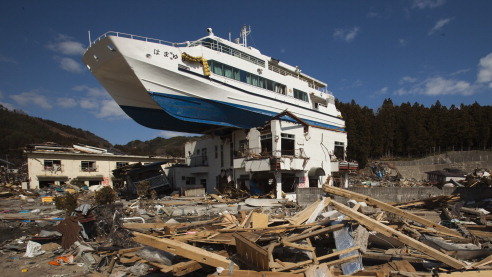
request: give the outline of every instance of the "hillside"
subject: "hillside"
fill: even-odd
[[[53,121],[30,116],[20,111],[11,111],[6,109],[0,105],[0,159],[8,158],[8,160],[17,164],[22,163],[22,151],[26,145],[48,142],[53,142],[62,145],[71,145],[77,143],[90,145],[109,149],[112,145],[106,140],[88,131],[61,124]]]
[[[135,140],[130,142],[125,145],[115,145],[114,148],[120,151],[128,154],[139,155],[156,155],[167,156],[184,157],[184,144],[189,141],[193,141],[198,139],[200,137],[189,137],[179,136],[166,139],[161,137],[146,141]]]

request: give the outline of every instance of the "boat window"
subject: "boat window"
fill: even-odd
[[[261,77],[259,77],[259,81],[258,86],[262,88],[265,88],[265,82],[264,81],[265,79]]]
[[[274,91],[278,93],[280,93],[285,95],[286,93],[286,86],[279,83],[274,83]]]
[[[224,76],[229,78],[233,78],[232,67],[225,65],[223,66],[224,72]]]
[[[252,85],[257,86],[258,86],[258,76],[252,75],[251,74],[252,78],[251,76],[252,80]]]
[[[239,81],[241,80],[240,75],[240,71],[241,70],[234,68],[234,79]]]
[[[299,99],[304,101],[309,102],[307,93],[296,89],[294,89],[294,98]]]
[[[246,72],[241,70],[240,73],[240,81],[244,83],[248,83],[248,75],[250,75]]]
[[[252,85],[272,91],[286,95],[286,86],[284,85],[270,80],[227,65],[221,63],[213,60],[209,60],[208,62],[211,69],[214,74],[237,80],[238,81]]]
[[[213,65],[213,73],[217,74],[218,75],[223,75],[222,66],[222,64],[220,63],[215,62]]]

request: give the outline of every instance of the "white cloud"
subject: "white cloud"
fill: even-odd
[[[492,88],[492,53],[489,53],[488,55],[480,59],[479,64],[477,76],[477,82],[483,84],[488,84],[489,87]]]
[[[384,87],[379,90],[375,92],[374,91],[374,95],[382,95],[387,94],[388,90],[388,87]]]
[[[112,100],[102,100],[100,103],[100,107],[99,111],[94,115],[99,118],[105,118],[110,119],[123,118],[127,118],[127,116],[124,112],[115,101],[111,99]]]
[[[67,55],[78,55],[78,56],[82,55],[85,51],[85,49],[82,43],[76,41],[72,38],[68,36],[60,34],[55,40],[55,41],[48,43],[46,47],[60,55],[60,54]]]
[[[59,65],[63,70],[74,73],[81,73],[83,72],[83,68],[80,63],[71,58],[65,57],[61,58],[55,58],[59,61]]]
[[[160,137],[169,138],[179,136],[198,136],[198,134],[187,133],[171,131],[166,131],[165,130],[158,132],[159,133],[155,136]]]
[[[445,25],[449,24],[452,19],[453,18],[444,18],[446,19],[441,19],[437,21],[433,27],[429,30],[428,34],[429,36],[442,29]]]
[[[4,107],[6,109],[11,111],[15,110],[14,104],[13,106],[12,104],[5,102],[1,102],[0,100],[0,105]]]
[[[10,98],[12,99],[20,105],[24,106],[29,105],[36,105],[44,109],[51,109],[52,107],[48,100],[45,96],[41,94],[36,91],[31,91],[29,92],[24,92],[19,94],[11,95]]]
[[[1,54],[0,55],[0,62],[8,63],[17,64],[19,63],[14,59],[6,56],[5,56]]]
[[[401,38],[397,40],[399,41],[398,42],[400,46],[406,46],[408,42],[406,39]]]
[[[64,108],[72,108],[76,106],[77,106],[77,101],[75,99],[71,98],[64,97],[62,98],[58,98],[57,101],[57,105]]]
[[[412,8],[424,9],[429,8],[431,9],[434,8],[444,5],[446,2],[446,0],[413,0]]]
[[[343,40],[347,42],[349,42],[353,41],[358,34],[359,32],[359,27],[355,27],[351,28],[339,28],[334,30],[333,37],[336,39]]]
[[[470,68],[468,68],[464,69],[458,70],[450,74],[452,76],[458,75],[469,72],[470,70]]]
[[[412,77],[408,76],[406,76],[402,77],[399,81],[399,84],[409,83],[413,83],[417,81],[417,78]]]
[[[446,95],[461,95],[466,96],[474,94],[476,92],[474,86],[468,82],[460,80],[450,79],[446,79],[442,77],[438,76],[436,77],[432,77],[425,80],[416,84],[408,89],[401,88],[394,92],[398,95],[411,94],[419,94],[431,96]]]
[[[367,18],[375,18],[379,17],[379,14],[377,12],[373,11],[369,11],[366,15]]]
[[[88,99],[81,99],[79,103],[81,107],[81,108],[86,109],[95,109],[99,106],[96,100]]]
[[[88,96],[93,97],[95,97],[100,98],[98,97],[104,98],[108,98],[109,95],[104,88],[98,87],[91,87],[84,85],[79,85],[72,88],[75,91],[86,92]]]

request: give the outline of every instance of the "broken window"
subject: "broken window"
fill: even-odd
[[[233,166],[233,157],[234,159],[233,154],[233,142],[232,142],[228,145],[230,146],[229,148],[230,156],[229,154],[230,158],[230,166]]]
[[[61,160],[44,160],[44,170],[49,171],[61,171]]]
[[[207,184],[206,180],[207,179],[200,179],[200,185],[206,188],[206,182]]]
[[[186,185],[195,185],[196,183],[195,177],[186,177]]]
[[[295,136],[291,134],[282,133],[281,136],[281,154],[284,155],[294,156],[295,152]]]
[[[220,146],[220,163],[221,167],[224,167],[224,148],[222,143]]]
[[[81,161],[81,171],[86,172],[92,172],[97,171],[96,164],[96,162],[94,161]]]
[[[206,166],[208,165],[208,161],[207,150],[208,149],[204,148],[202,150],[202,165]]]
[[[271,134],[268,134],[260,136],[261,148],[261,154],[264,155],[271,155],[272,153],[272,136]]]
[[[116,162],[116,168],[120,168],[128,165],[130,164],[127,162]]]
[[[291,173],[282,173],[281,176],[282,191],[287,193],[292,192],[294,192],[299,182],[299,178],[297,177],[295,177],[295,175]]]
[[[335,141],[334,154],[339,160],[344,160],[345,155],[345,151],[344,142],[341,142]]]
[[[245,157],[247,155],[248,147],[248,140],[240,140],[239,143],[238,152],[237,156],[240,157]]]

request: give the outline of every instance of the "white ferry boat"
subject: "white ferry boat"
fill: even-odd
[[[175,43],[117,32],[107,32],[91,43],[84,56],[83,60],[89,69],[124,111],[139,124],[156,129],[195,133],[205,133],[221,127],[248,128],[261,126],[275,115],[287,110],[308,124],[338,132],[345,132],[345,123],[335,105],[335,97],[326,90],[326,84],[301,72],[299,68],[265,55],[246,43],[250,29],[243,26],[240,38],[232,41],[215,36],[211,28],[207,29],[208,35],[198,40],[181,43]],[[293,120],[286,115],[285,120]]]

